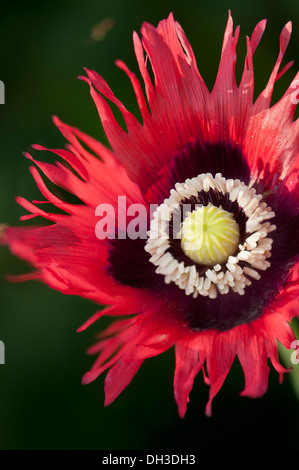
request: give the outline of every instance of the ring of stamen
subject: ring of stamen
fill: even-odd
[[[256,194],[255,188],[250,188],[239,180],[226,179],[219,173],[214,177],[210,174],[202,174],[195,178],[188,179],[183,183],[177,183],[170,193],[170,197],[164,200],[153,215],[147,241],[144,249],[151,254],[150,261],[157,267],[156,273],[163,274],[166,283],[173,282],[188,295],[192,294],[194,298],[200,295],[216,298],[218,293],[226,294],[231,290],[242,296],[245,292],[245,287],[251,284],[251,279],[260,279],[259,270],[265,271],[270,265],[268,259],[271,255],[272,239],[268,237],[269,233],[276,229],[276,225],[271,225],[269,220],[276,215],[267,204],[261,201],[262,195]],[[236,243],[235,255],[228,254],[227,258],[214,263],[207,263],[207,259],[195,260],[188,264],[178,260],[171,253],[171,241],[169,237],[169,225],[175,210],[180,210],[180,203],[198,195],[202,191],[208,193],[211,189],[219,192],[232,202],[236,201],[246,216],[245,235],[240,244]],[[180,238],[185,221],[173,232],[175,237]],[[184,219],[186,221],[187,212]]]

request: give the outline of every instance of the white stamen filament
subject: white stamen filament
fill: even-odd
[[[268,259],[271,255],[272,241],[268,234],[277,228],[268,221],[276,215],[265,202],[261,202],[262,196],[257,194],[254,188],[248,188],[241,180],[226,179],[219,173],[214,177],[210,174],[202,174],[195,178],[188,179],[183,183],[176,183],[175,188],[170,191],[170,196],[158,208],[155,213],[148,233],[149,237],[144,249],[151,254],[150,261],[157,267],[156,272],[164,275],[166,283],[174,282],[177,286],[185,291],[186,295],[191,295],[195,298],[199,295],[208,296],[212,299],[216,298],[218,293],[227,294],[230,289],[240,295],[244,295],[246,286],[251,284],[251,279],[257,280],[261,278],[258,270],[265,271],[270,265]],[[201,190],[207,192],[211,189],[215,189],[224,194],[228,193],[230,201],[236,201],[247,217],[245,232],[249,236],[238,246],[239,252],[234,256],[229,256],[225,264],[216,263],[208,268],[204,274],[200,276],[195,265],[187,266],[182,262],[177,261],[168,250],[170,244],[167,231],[173,212],[180,207],[180,201],[185,198],[196,197]],[[239,266],[245,262],[248,266]],[[212,249],[217,253],[217,246]]]

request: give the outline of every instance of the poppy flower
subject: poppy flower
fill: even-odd
[[[261,397],[268,388],[269,359],[281,378],[286,370],[278,361],[277,340],[289,350],[295,338],[289,322],[298,314],[299,273],[298,265],[299,208],[298,163],[298,120],[294,121],[298,90],[298,74],[278,102],[271,104],[274,83],[293,63],[280,68],[291,34],[291,23],[286,24],[281,33],[279,55],[266,87],[254,101],[253,56],[265,29],[266,21],[260,21],[247,41],[247,50],[242,77],[238,85],[235,76],[236,50],[239,28],[234,31],[230,13],[225,33],[218,73],[212,91],[208,90],[197,68],[195,56],[183,30],[171,15],[156,28],[147,23],[142,24],[141,38],[134,32],[133,41],[142,81],[120,60],[116,64],[130,78],[140,110],[140,119],[136,118],[114,94],[102,77],[90,69],[82,79],[88,84],[111,148],[55,117],[54,122],[68,141],[66,148],[50,150],[60,159],[55,165],[36,160],[26,152],[26,157],[34,162],[31,172],[45,200],[29,202],[21,197],[17,201],[31,214],[21,217],[27,219],[40,216],[48,221],[41,226],[11,227],[6,230],[5,238],[12,252],[35,266],[35,272],[26,277],[37,279],[66,294],[83,296],[105,306],[81,327],[80,332],[104,315],[115,317],[108,328],[100,334],[88,353],[97,355],[94,365],[82,378],[85,385],[109,369],[105,381],[106,405],[110,404],[128,385],[146,359],[175,348],[174,394],[180,417],[184,416],[195,376],[201,371],[210,391],[205,413],[210,416],[212,400],[220,389],[237,356],[245,375],[245,387],[241,394],[250,397]],[[78,198],[76,204],[49,190],[36,167],[52,182]],[[112,111],[116,105],[124,119],[124,126],[119,125]],[[49,150],[34,144],[34,150]]]

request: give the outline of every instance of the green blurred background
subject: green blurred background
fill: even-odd
[[[0,338],[6,345],[6,364],[0,366],[0,449],[170,449],[269,448],[275,445],[285,448],[298,448],[298,383],[299,367],[279,386],[277,374],[271,368],[269,392],[263,398],[256,400],[238,397],[245,383],[240,365],[236,362],[214,403],[212,418],[205,418],[204,411],[208,390],[200,376],[196,379],[185,421],[178,418],[172,387],[174,364],[174,350],[146,362],[127,390],[109,408],[104,408],[103,376],[89,386],[81,386],[81,377],[94,361],[84,353],[93,342],[96,332],[105,325],[105,319],[79,335],[76,330],[98,307],[85,299],[62,295],[37,282],[10,284],[5,279],[5,275],[28,272],[28,266],[11,255],[6,248],[1,248],[0,278],[1,294]],[[294,21],[294,32],[284,63],[297,57],[297,63],[278,83],[274,98],[279,98],[298,68],[299,7],[297,0],[224,0],[186,0],[141,2],[136,0],[75,0],[1,2],[0,29],[0,78],[6,85],[6,104],[0,107],[1,162],[0,179],[0,221],[15,225],[24,212],[14,201],[15,196],[21,195],[31,200],[40,197],[28,170],[29,164],[20,154],[35,142],[54,148],[64,146],[64,140],[50,121],[53,114],[106,142],[95,108],[91,100],[87,86],[76,78],[85,66],[99,72],[131,110],[136,111],[136,105],[129,81],[114,65],[115,59],[122,59],[137,73],[137,68],[132,45],[132,30],[139,31],[143,20],[155,25],[172,11],[185,30],[195,51],[201,73],[211,89],[217,69],[228,9],[232,10],[235,25],[241,24],[241,40],[238,47],[239,61],[236,74],[241,74],[245,50],[245,36],[250,35],[257,22],[265,17],[269,19],[265,35],[255,56],[257,92],[264,87],[277,56],[280,30],[289,19]],[[288,356],[284,354],[285,362],[290,365]]]

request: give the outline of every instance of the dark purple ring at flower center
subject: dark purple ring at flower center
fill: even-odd
[[[241,324],[250,322],[258,318],[264,310],[273,300],[277,293],[283,286],[287,279],[289,271],[296,261],[299,232],[298,201],[282,186],[278,186],[277,194],[271,192],[264,197],[265,202],[271,206],[276,215],[273,221],[278,228],[271,235],[273,239],[273,246],[271,260],[271,267],[261,274],[260,280],[252,282],[251,286],[246,287],[246,295],[241,296],[231,291],[226,295],[220,295],[215,299],[200,296],[194,299],[172,283],[166,286],[163,275],[155,273],[156,268],[149,260],[151,255],[144,250],[145,240],[117,239],[109,241],[110,247],[108,273],[120,284],[143,289],[150,291],[152,296],[160,298],[162,304],[173,306],[173,315],[180,321],[195,331],[210,329],[227,330]],[[174,156],[167,175],[162,172],[157,181],[159,191],[151,188],[151,203],[161,204],[177,181],[183,181],[201,173],[210,172],[221,172],[225,178],[238,178],[248,185],[250,178],[250,170],[247,162],[239,147],[228,144],[203,144],[196,141],[187,145],[181,152]],[[261,195],[269,189],[266,172],[264,179],[258,179],[254,186]],[[244,226],[246,219],[242,213],[233,204],[230,208],[240,226]],[[215,205],[217,196],[211,193],[208,197],[212,197]],[[159,194],[159,198],[155,200],[155,194]],[[163,315],[163,307],[160,314]]]

